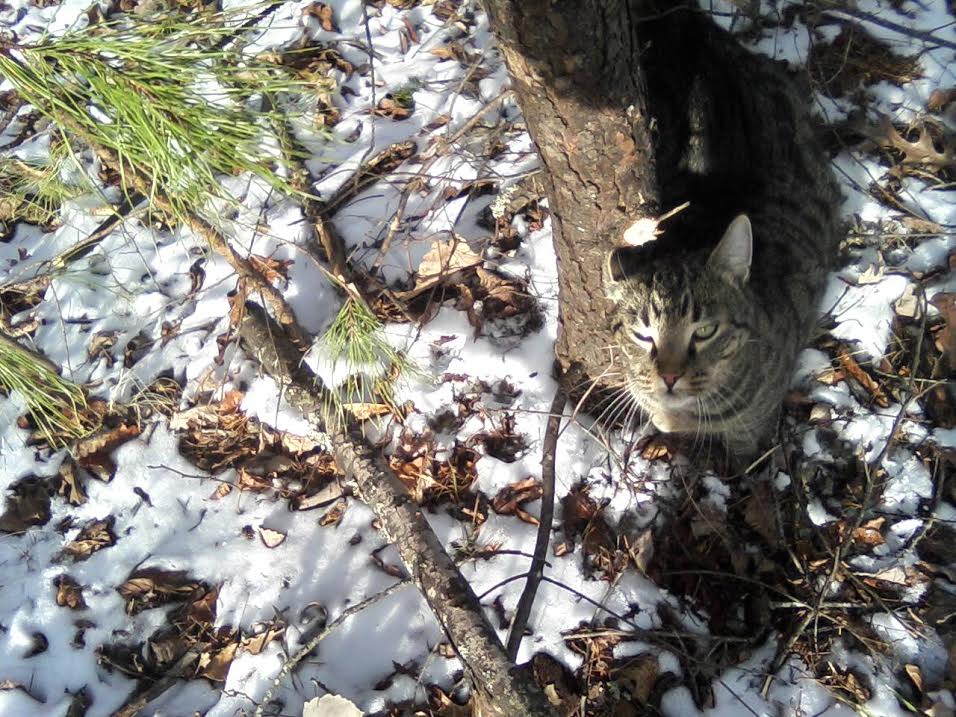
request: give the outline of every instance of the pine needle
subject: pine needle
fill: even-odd
[[[0,48],[0,71],[27,102],[69,132],[118,158],[120,175],[131,170],[146,178],[153,190],[167,198],[179,217],[202,210],[210,197],[224,197],[221,177],[250,172],[284,194],[297,194],[287,179],[289,172],[278,152],[268,150],[270,115],[301,104],[302,96],[329,90],[299,77],[294,71],[263,56],[245,56],[240,47],[225,45],[235,32],[235,18],[222,13],[184,20],[166,18],[123,25],[123,21],[104,23],[32,44]]]

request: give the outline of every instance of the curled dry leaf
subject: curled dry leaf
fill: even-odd
[[[249,258],[251,264],[269,283],[274,284],[283,283],[288,280],[288,268],[293,264],[293,260],[280,260],[270,257],[265,257],[252,254]]]
[[[388,118],[397,121],[404,120],[411,116],[413,110],[401,102],[390,95],[386,95],[378,104],[372,112],[374,115]]]
[[[57,590],[56,597],[56,604],[61,607],[67,607],[74,610],[85,609],[86,605],[82,592],[82,588],[76,580],[70,576],[65,574],[61,574],[54,578],[53,583]]]
[[[0,532],[16,534],[23,533],[31,526],[44,525],[49,521],[51,516],[50,505],[50,493],[45,481],[35,476],[28,476],[19,480],[8,488],[8,494],[5,500],[4,511],[0,518]]]
[[[530,477],[524,480],[513,483],[501,489],[491,502],[492,509],[498,514],[509,515],[515,514],[519,505],[539,499],[543,491],[541,482],[534,478]]]
[[[287,534],[282,532],[263,527],[259,527],[259,535],[261,540],[265,546],[271,549],[275,548],[282,544],[287,539]]]
[[[423,257],[416,272],[415,285],[413,290],[402,294],[407,298],[411,298],[439,284],[446,284],[460,279],[460,273],[474,268],[484,263],[482,257],[471,250],[467,243],[454,237],[449,241],[446,235],[435,239],[431,247]]]
[[[242,651],[254,655],[258,655],[273,641],[279,638],[284,634],[285,626],[279,623],[270,623],[260,632],[254,635],[245,637],[242,641],[241,645]]]
[[[87,559],[94,553],[104,548],[114,545],[116,541],[116,536],[112,529],[115,521],[113,515],[100,520],[92,520],[85,525],[75,539],[66,545],[63,551],[65,555],[72,557],[76,561],[81,561]]]
[[[937,335],[937,343],[948,365],[951,372],[956,372],[956,293],[938,293],[929,301],[940,313],[944,321],[944,325]]]
[[[630,694],[632,698],[642,705],[646,705],[659,674],[659,665],[658,658],[654,655],[645,653],[638,656],[621,668],[612,671],[612,675],[620,686]]]
[[[877,406],[884,408],[889,407],[889,401],[878,382],[867,372],[863,369],[846,346],[840,346],[837,353],[837,357],[841,367],[846,374],[856,380],[872,397]]]
[[[225,682],[230,668],[240,644],[235,641],[230,641],[225,645],[201,654],[198,661],[197,675],[215,682]]]
[[[80,465],[84,467],[103,462],[111,452],[124,443],[138,436],[142,430],[135,424],[129,425],[123,424],[105,432],[101,432],[79,441],[75,446],[73,453]]]
[[[323,527],[335,526],[339,524],[344,516],[347,505],[346,501],[343,500],[338,502],[323,514],[319,520],[319,525]]]
[[[339,32],[339,29],[335,23],[332,8],[327,4],[320,2],[313,2],[304,8],[302,11],[303,16],[314,17],[325,31],[330,32]]]
[[[641,455],[645,460],[652,461],[662,460],[663,461],[668,461],[673,458],[673,450],[661,433],[650,437],[646,440],[641,448]]]
[[[907,664],[904,668],[906,673],[912,681],[920,693],[923,694],[923,680],[921,672],[918,666],[913,664]]]
[[[870,133],[870,138],[881,146],[893,148],[901,152],[905,163],[927,165],[935,169],[956,168],[956,138],[943,127],[932,124],[930,120],[924,120],[918,131],[918,138],[914,141],[906,140],[893,125],[888,117],[883,116],[875,131]],[[938,149],[936,145],[938,141],[943,148]],[[934,133],[938,138],[934,141]]]
[[[202,583],[190,577],[186,571],[168,570],[152,567],[135,570],[126,581],[116,589],[126,602],[127,614],[134,615],[146,609],[150,609],[173,602],[184,600],[204,587]]]
[[[941,112],[950,104],[956,100],[956,88],[951,87],[943,89],[937,89],[931,92],[926,104],[927,110],[931,112]]]

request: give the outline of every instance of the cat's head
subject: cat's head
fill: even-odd
[[[744,368],[736,360],[741,349],[750,338],[750,307],[745,300],[744,289],[749,276],[752,254],[752,229],[747,215],[740,215],[731,222],[717,246],[710,252],[678,254],[664,250],[655,240],[641,246],[616,249],[609,255],[604,274],[604,292],[615,306],[612,322],[617,345],[623,349],[628,360],[626,370],[629,386],[647,404],[677,411],[696,406],[697,399],[719,390],[725,377]]]

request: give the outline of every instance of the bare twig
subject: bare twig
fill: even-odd
[[[567,395],[563,387],[559,383],[551,407],[542,449],[542,504],[534,552],[525,587],[520,598],[511,624],[507,647],[508,658],[514,663],[516,660],[522,637],[527,624],[534,601],[537,589],[543,575],[552,526],[555,494],[555,461],[558,435],[565,405],[567,401]]]
[[[832,0],[817,0],[818,5],[827,10],[826,14],[837,12],[859,19],[912,38],[918,39],[931,44],[956,50],[956,42],[941,38],[928,31],[921,30],[894,22],[877,15],[855,8],[843,3]]]
[[[331,622],[322,629],[286,661],[261,700],[255,711],[255,717],[263,717],[264,712],[282,681],[317,647],[320,642],[332,633],[335,629],[349,618],[407,586],[412,582],[408,579],[404,579],[393,584],[381,591],[345,609]]]

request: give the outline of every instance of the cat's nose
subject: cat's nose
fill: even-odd
[[[668,391],[671,391],[676,383],[683,374],[678,373],[661,373],[659,374],[661,378],[667,387]]]

